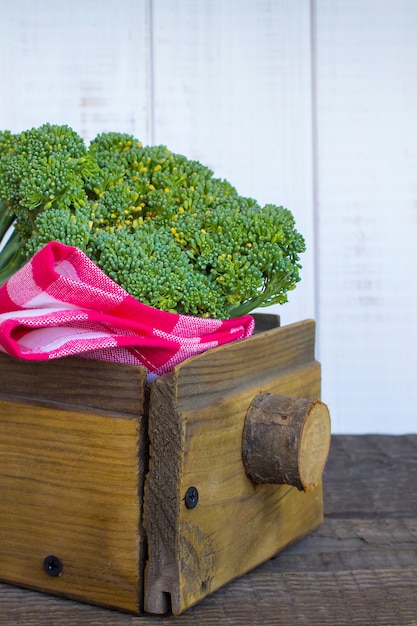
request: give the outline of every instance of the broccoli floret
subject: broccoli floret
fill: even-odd
[[[171,231],[177,244],[190,259],[194,268],[202,276],[209,276],[212,282],[221,287],[222,297],[220,301],[223,305],[222,317],[233,317],[247,313],[257,307],[286,302],[288,291],[294,288],[299,279],[299,254],[305,250],[304,238],[296,231],[293,215],[286,208],[269,205],[262,208],[253,200],[241,198],[239,206],[225,201],[211,209],[191,214],[184,211],[176,216]]]
[[[18,214],[25,210],[27,214],[55,206],[83,206],[87,199],[84,187],[84,180],[94,167],[93,163],[82,138],[68,126],[45,124],[43,126],[26,131],[12,137],[9,148],[2,164],[5,174],[0,181],[0,195]]]
[[[90,238],[90,235],[93,224],[92,219],[92,208],[91,203],[87,202],[84,206],[75,208],[63,207],[52,207],[37,214],[34,223],[33,235],[26,241],[25,250],[26,257],[33,255],[48,243],[53,240],[62,242],[70,246],[74,246],[85,251]]]
[[[4,198],[5,194],[2,188],[2,179],[7,176],[7,170],[6,165],[9,153],[13,150],[12,145],[14,137],[10,131],[0,132],[0,243],[15,219],[15,216],[12,210]]]
[[[254,308],[287,301],[287,292],[299,282],[299,254],[305,251],[304,239],[296,230],[293,216],[287,209],[273,205],[260,206],[254,199],[241,197],[229,182],[215,177],[211,170],[197,161],[173,153],[165,146],[144,146],[132,135],[120,133],[102,133],[95,138],[87,149],[79,136],[69,127],[44,126],[15,136],[6,133],[0,134],[0,197],[10,216],[16,219],[16,231],[23,242],[23,253],[30,256],[52,239],[80,248],[108,275],[133,296],[150,305],[165,310],[194,315],[227,318],[246,314]]]
[[[12,270],[16,271],[33,252],[53,238],[70,242],[80,240],[74,236],[71,217],[74,212],[88,205],[89,201],[85,187],[85,178],[92,175],[97,167],[82,138],[68,126],[45,124],[38,128],[34,128],[12,136],[8,131],[0,135],[0,194],[5,212],[14,224],[15,231],[1,254],[0,267],[5,263],[6,249],[11,253],[11,249],[19,250],[12,265],[8,264],[8,275]],[[0,283],[7,279],[6,272],[0,278]]]
[[[187,255],[177,246],[168,228],[161,223],[156,229],[154,220],[147,220],[143,226],[132,231],[125,228],[110,232],[103,230],[97,232],[96,237],[90,240],[89,254],[103,271],[135,297],[141,301],[162,310],[204,316],[217,314],[221,305],[221,289],[212,283],[207,276],[203,276],[194,270]]]
[[[219,196],[222,201],[231,196],[238,198],[236,190],[227,182],[213,179],[213,172],[207,167],[196,161],[191,160],[181,155],[172,153],[166,146],[144,146],[131,135],[119,133],[102,133],[91,142],[89,150],[94,157],[99,167],[98,174],[85,183],[98,200],[111,192],[113,196],[120,194],[122,199],[118,204],[118,211],[124,211],[126,221],[159,216],[170,218],[181,207],[186,210],[196,210],[199,204],[204,211],[215,199],[219,202]]]

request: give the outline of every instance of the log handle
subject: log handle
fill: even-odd
[[[247,475],[255,483],[287,484],[296,487],[302,491],[309,491],[319,483],[327,460],[330,446],[330,417],[328,407],[320,400],[310,400],[261,391],[254,399],[247,412],[243,434],[242,455]]]

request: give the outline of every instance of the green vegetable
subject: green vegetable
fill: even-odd
[[[7,131],[0,134],[0,241],[13,223],[14,232],[0,252],[0,284],[49,241],[55,240],[80,248],[108,275],[139,300],[163,310],[210,317],[227,318],[245,314],[258,307],[287,302],[287,294],[300,279],[299,254],[305,251],[304,239],[296,230],[293,216],[289,210],[269,204],[262,207],[253,199],[241,197],[231,183],[214,177],[213,172],[202,164],[173,153],[164,146],[145,147],[131,135],[120,133],[104,133],[97,136],[87,148],[83,140],[70,127],[46,124],[14,136]]]

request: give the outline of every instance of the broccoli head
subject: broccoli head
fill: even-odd
[[[68,126],[45,124],[41,127],[32,129],[10,137],[8,149],[1,160],[0,196],[18,213],[23,209],[28,214],[55,206],[82,206],[86,200],[86,192],[84,188],[84,179],[91,171],[93,162],[81,137]]]
[[[287,294],[300,279],[299,255],[305,250],[304,238],[296,230],[293,216],[289,210],[270,204],[262,207],[253,199],[242,197],[228,181],[214,177],[213,171],[199,162],[171,152],[166,146],[144,146],[132,135],[111,132],[99,134],[86,149],[82,139],[68,127],[46,125],[14,136],[6,132],[0,135],[0,210],[6,224],[14,220],[20,243],[20,263],[53,239],[80,248],[109,276],[136,298],[159,309],[194,315],[227,318],[245,314],[258,307],[287,301]]]
[[[14,231],[2,250],[0,258],[0,285],[23,264],[27,257],[35,251],[37,242],[43,244],[42,225],[50,222],[49,228],[57,229],[57,235],[67,233],[63,239],[72,240],[70,233],[63,228],[62,221],[67,222],[74,211],[88,204],[87,192],[84,187],[86,177],[92,174],[96,166],[81,137],[68,126],[46,124],[15,135],[7,131],[0,133],[0,198],[2,202],[0,222],[7,220],[14,224]],[[5,236],[4,228],[0,226],[0,238]],[[57,215],[58,219],[52,227],[51,223]]]

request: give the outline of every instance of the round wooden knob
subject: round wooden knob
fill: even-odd
[[[296,487],[303,492],[313,489],[319,482],[327,460],[330,446],[330,416],[327,406],[319,400],[310,400],[271,393],[262,392],[255,397],[247,413],[243,432],[242,455],[247,475],[256,483],[288,484]]]

